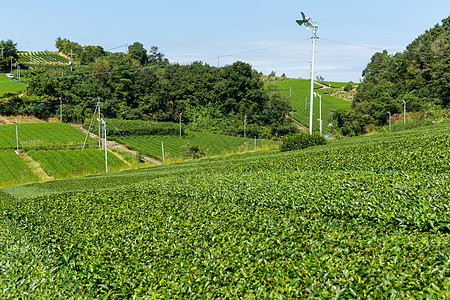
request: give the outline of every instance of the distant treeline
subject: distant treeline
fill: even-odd
[[[128,48],[128,53],[111,53],[97,47],[75,47],[79,44],[58,38],[56,45],[62,53],[72,52],[76,54],[72,72],[67,66],[46,66],[22,71],[22,76],[28,83],[26,94],[6,93],[0,100],[0,108],[4,113],[19,114],[33,114],[41,118],[59,116],[59,99],[72,105],[64,105],[63,121],[81,123],[92,115],[95,105],[98,100],[103,102],[101,110],[110,118],[151,120],[162,122],[178,122],[181,113],[183,123],[190,124],[191,128],[202,131],[242,135],[245,127],[252,132],[252,136],[278,136],[297,131],[296,127],[286,117],[291,107],[289,99],[276,93],[267,93],[263,86],[261,75],[247,63],[239,62],[218,68],[197,61],[188,65],[170,64],[154,45],[148,56],[140,43],[135,43]]]
[[[389,116],[388,111],[392,114],[403,112],[403,100],[406,100],[407,112],[434,109],[448,106],[450,102],[450,17],[418,37],[406,47],[406,51],[390,56],[387,51],[375,53],[363,73],[363,81],[359,86],[350,111],[338,111],[334,116],[343,135],[355,135],[363,133],[370,127],[380,126],[386,123]]]

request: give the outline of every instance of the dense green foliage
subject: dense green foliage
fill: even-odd
[[[363,73],[364,80],[359,87],[352,105],[352,110],[345,112],[341,111],[336,114],[336,120],[338,121],[341,132],[345,135],[354,135],[366,132],[367,126],[379,126],[385,124],[388,118],[388,112],[394,114],[403,112],[403,106],[402,101],[406,99],[408,112],[435,109],[436,105],[441,106],[449,106],[450,100],[450,16],[434,27],[418,37],[410,44],[406,48],[404,52],[391,55],[386,51],[375,53]]]
[[[180,135],[180,124],[165,122],[167,123],[158,123],[139,120],[130,120],[110,119],[106,119],[107,129],[107,135],[120,137],[121,136],[131,136],[154,135]],[[91,120],[87,120],[83,124],[84,129],[88,130],[91,124]],[[98,128],[98,120],[93,120],[92,124],[92,128]],[[181,128],[181,135],[184,135],[184,125]]]
[[[238,62],[219,68],[196,62],[189,65],[169,64],[155,45],[148,51],[138,42],[129,46],[127,54],[119,52],[106,52],[101,47],[83,46],[69,40],[58,38],[55,45],[65,56],[72,52],[73,63],[70,69],[66,66],[49,65],[40,68],[40,56],[33,55],[33,68],[26,70],[26,64],[21,73],[28,85],[26,95],[10,94],[7,101],[0,102],[0,109],[9,114],[33,114],[40,118],[46,118],[57,115],[59,111],[59,98],[64,102],[64,121],[80,123],[91,116],[95,103],[100,99],[103,103],[103,112],[110,118],[133,119],[176,122],[182,113],[182,122],[192,124],[191,129],[200,131],[236,135],[243,135],[243,126],[247,125],[252,136],[281,136],[297,130],[285,117],[290,109],[289,99],[278,94],[273,95],[264,90],[261,74],[252,69],[249,64]],[[23,62],[30,57],[23,53]]]
[[[11,65],[11,61],[16,62],[18,58],[17,43],[15,43],[11,40],[10,39],[5,41],[1,40],[0,43],[0,50],[2,50],[0,58],[0,72],[5,72],[10,71]]]
[[[89,174],[100,173],[105,172],[105,151],[101,149],[77,149],[75,150],[30,150],[28,153],[33,159],[39,163],[46,173],[54,178],[63,178],[75,176],[83,176]],[[111,153],[108,154],[108,172],[117,171],[126,166],[118,157]]]
[[[311,146],[322,145],[326,144],[326,140],[320,133],[316,132],[310,134],[307,132],[301,132],[296,134],[283,137],[280,144],[280,151],[289,151],[303,149],[307,148]]]
[[[5,297],[23,294],[36,298],[66,298],[101,297],[130,298],[136,296],[162,298],[322,298],[449,298],[449,210],[450,190],[449,186],[450,156],[450,126],[449,122],[404,132],[334,141],[324,146],[299,151],[256,153],[118,173],[119,174],[4,188],[0,194],[1,228],[0,243],[1,290]]]

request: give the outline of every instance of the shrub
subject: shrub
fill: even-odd
[[[199,145],[195,144],[188,144],[190,143],[183,145],[182,148],[183,156],[186,158],[198,159],[206,155],[204,151],[200,149]]]
[[[326,144],[326,140],[323,136],[318,133],[314,133],[311,135],[306,132],[301,132],[293,135],[285,136],[282,140],[280,146],[280,151],[289,151],[293,150],[304,149],[308,147],[318,145],[322,145]]]

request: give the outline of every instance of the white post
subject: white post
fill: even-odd
[[[247,115],[245,115],[244,120],[244,138],[246,138],[246,121]]]
[[[19,154],[19,150],[18,135],[18,121],[16,121],[18,120],[14,121],[16,129],[16,154]]]
[[[403,100],[404,110],[404,126],[406,123],[406,102],[407,101]]]
[[[319,111],[320,109],[319,116],[320,133],[322,136],[322,125],[321,110],[321,96],[319,93],[318,97],[319,95]]]
[[[180,113],[180,117],[179,121],[180,125],[179,123],[180,129],[180,138],[182,135],[182,130],[181,117],[182,113]]]
[[[312,24],[313,29],[312,44],[312,54],[311,73],[311,79],[310,104],[310,116],[309,129],[310,135],[312,135],[313,129],[313,101],[314,81],[314,74],[315,54],[315,46],[316,34],[317,24]]]
[[[108,167],[107,152],[107,148],[106,131],[106,122],[102,120],[102,121],[104,128],[104,142],[105,154],[105,158],[106,174],[108,171]]]
[[[163,141],[161,142],[162,148],[162,158],[164,164],[165,161],[164,148]]]

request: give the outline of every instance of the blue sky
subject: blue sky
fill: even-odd
[[[172,62],[185,64],[195,61],[202,61],[211,65],[226,65],[238,60],[250,63],[254,69],[265,74],[275,71],[278,76],[283,73],[292,78],[309,78],[311,55],[311,32],[296,24],[302,10],[319,24],[316,48],[316,73],[331,81],[360,81],[361,73],[374,53],[386,49],[390,52],[403,51],[410,42],[450,14],[450,0],[410,1],[405,0],[353,1],[349,0],[297,1],[236,0],[220,1],[207,0],[163,1],[124,0],[22,1],[2,2],[3,15],[11,14],[8,20],[3,18],[0,28],[0,40],[12,39],[22,51],[55,51],[55,41],[57,37],[67,38],[83,45],[100,45],[107,50],[117,48],[111,51],[125,51],[125,45],[139,41],[147,50],[154,44]]]

